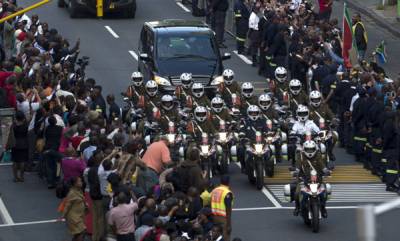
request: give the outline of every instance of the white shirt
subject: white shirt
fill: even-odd
[[[359,94],[357,92],[352,98],[350,106],[350,109],[349,109],[352,113],[354,105],[355,101],[359,98]]]
[[[259,30],[258,27],[259,20],[260,20],[258,16],[255,12],[252,12],[249,19],[249,28],[257,31]]]
[[[303,135],[308,131],[309,131],[314,134],[317,133],[319,133],[320,129],[313,121],[309,120],[305,121],[307,122],[296,121],[292,128],[291,133],[292,134],[298,134]]]

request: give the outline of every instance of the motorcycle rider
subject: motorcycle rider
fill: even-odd
[[[215,127],[218,127],[220,123],[221,119],[222,120],[229,126],[230,126],[232,121],[232,117],[227,108],[225,108],[223,99],[221,97],[217,96],[211,100],[211,108],[212,112],[211,113],[211,117]]]
[[[309,96],[310,102],[310,116],[311,120],[313,120],[316,125],[320,125],[319,124],[320,119],[324,119],[326,123],[326,121],[332,121],[334,125],[335,124],[336,124],[335,116],[334,115],[327,104],[322,103],[322,96],[320,92],[315,90],[311,91]],[[332,131],[332,143],[328,143],[327,150],[328,150],[328,154],[331,160],[335,161],[335,157],[333,153],[333,147],[335,146],[338,139],[338,135],[336,131]]]
[[[300,81],[297,79],[293,79],[289,82],[290,98],[289,96],[290,104],[290,105],[293,111],[295,111],[298,107],[300,105],[307,105],[308,103],[308,97],[304,92],[302,89],[302,85]]]
[[[256,105],[250,105],[247,109],[247,118],[245,119],[240,131],[242,137],[243,136],[250,141],[254,141],[256,138],[256,132],[258,131],[262,133],[262,134],[267,132],[266,120],[261,117],[261,113],[260,108]],[[247,163],[252,160],[252,156],[249,152],[247,158],[245,162],[246,146],[246,140],[242,139],[238,148],[238,158],[241,164],[241,168],[243,173],[245,172]]]
[[[275,71],[274,76],[275,74],[275,80],[269,80],[269,88],[273,93],[274,97],[278,100],[278,103],[283,104],[288,100],[285,100],[284,95],[288,95],[289,87],[287,80],[287,72],[286,68],[282,67],[278,67]]]
[[[309,111],[308,107],[303,105],[299,105],[296,112],[297,121],[294,124],[290,132],[290,135],[297,135],[304,136],[307,132],[311,132],[311,134],[314,134],[319,133],[320,130],[318,126],[311,120],[309,120]],[[295,159],[296,146],[292,143],[290,143],[289,148],[289,158],[292,162],[292,166],[294,166],[296,160]]]
[[[182,73],[180,77],[181,85],[182,86],[177,86],[176,91],[177,92],[175,92],[181,106],[185,106],[187,101],[187,99],[190,95],[191,97],[191,87],[193,83],[192,76],[192,74],[190,73]]]
[[[191,104],[194,108],[201,106],[205,107],[210,108],[211,104],[211,103],[209,99],[205,94],[204,88],[203,84],[199,83],[193,83],[192,87],[191,88],[191,95],[192,96],[188,97],[188,106],[189,108]]]
[[[223,74],[224,82],[220,85],[219,90],[220,93],[222,98],[228,107],[230,108],[233,106],[232,99],[232,95],[235,93],[238,98],[240,94],[240,87],[237,81],[234,80],[234,74],[233,70],[229,69],[224,69]]]
[[[129,98],[134,102],[132,103],[138,103],[141,96],[144,96],[145,92],[145,87],[143,83],[143,76],[141,73],[141,72],[136,71],[131,74],[132,85],[128,86],[128,87],[124,95],[125,96]]]
[[[258,106],[260,107],[261,111],[261,113],[265,119],[269,119],[275,123],[276,125],[278,118],[279,120],[279,116],[277,112],[273,107],[273,102],[271,97],[268,93],[264,93],[258,97]]]
[[[258,99],[255,95],[254,97],[254,88],[251,82],[244,82],[241,87],[240,107],[241,113],[242,111],[242,116],[246,116],[247,113],[246,112],[250,105],[258,105]]]
[[[153,80],[149,80],[145,85],[145,92],[146,90],[145,99],[145,110],[144,110],[148,119],[153,119],[153,114],[154,108],[158,108],[160,101],[160,99],[158,95],[158,84]]]
[[[298,216],[300,209],[300,201],[301,181],[301,177],[306,185],[311,179],[310,174],[311,170],[315,170],[320,183],[323,175],[327,170],[324,165],[323,159],[321,154],[318,149],[317,144],[313,140],[309,140],[305,142],[304,141],[301,152],[299,152],[298,157],[296,163],[296,171],[298,174],[298,176],[294,198],[295,200],[295,206],[294,215]],[[321,213],[322,217],[326,218],[327,216],[326,204],[326,200],[325,196],[320,195],[321,207]]]
[[[161,113],[160,118],[160,122],[161,132],[164,133],[168,133],[169,131],[169,122],[173,122],[176,128],[179,125],[180,121],[180,117],[177,106],[175,105],[173,97],[170,95],[163,95],[161,99],[161,107],[160,111]]]

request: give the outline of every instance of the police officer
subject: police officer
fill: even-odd
[[[303,143],[303,148],[298,154],[299,156],[296,160],[296,172],[298,173],[298,177],[302,177],[305,183],[310,182],[311,178],[311,171],[314,170],[317,172],[317,176],[320,180],[318,181],[321,182],[321,178],[326,171],[321,153],[318,151],[317,144],[312,140],[308,140]],[[295,198],[295,206],[294,215],[298,217],[300,210],[300,184],[301,180],[298,178],[296,187]],[[326,202],[326,198],[321,196],[320,198],[321,202],[321,215],[325,218],[327,217]]]
[[[208,97],[205,95],[204,88],[203,84],[199,83],[194,83],[191,88],[191,101],[193,105],[193,107],[203,106],[209,108],[210,108],[211,104],[211,103]]]
[[[289,84],[287,81],[287,71],[285,67],[280,66],[278,67],[277,67],[274,73],[275,79],[276,80],[269,80],[269,88],[273,93],[275,98],[277,98],[278,102],[280,105],[284,104],[288,104],[287,102],[287,98],[289,94],[288,92],[289,90]]]
[[[197,106],[194,111],[194,115],[195,119],[194,121],[189,121],[188,133],[189,133],[193,136],[194,140],[198,142],[199,143],[201,142],[201,138],[203,133],[206,133],[212,136],[217,132],[213,123],[210,119],[208,111],[206,107],[202,106]]]
[[[252,65],[253,67],[257,66],[258,61],[257,59],[258,49],[260,45],[260,37],[259,24],[261,12],[261,4],[260,2],[256,2],[252,10],[251,15],[250,14],[248,25],[249,23],[249,36],[250,44],[249,49],[250,47],[250,53],[252,57]]]
[[[261,113],[264,118],[270,120],[276,124],[278,119],[279,119],[279,116],[277,112],[273,107],[273,102],[270,95],[267,93],[260,95],[258,99],[258,104],[261,110]]]
[[[353,149],[355,156],[357,162],[363,162],[365,157],[364,152],[365,145],[367,141],[367,118],[368,104],[366,100],[366,91],[363,87],[359,86],[357,90],[358,94],[358,98],[354,101],[353,106],[352,115],[353,137]]]
[[[268,49],[266,53],[267,64],[269,65],[267,69],[269,69],[270,73],[274,73],[275,69],[279,66],[284,66],[285,64],[287,53],[287,48],[286,44],[285,37],[287,34],[287,27],[283,24],[278,25],[278,30],[277,34],[273,37],[272,43]]]
[[[237,0],[234,6],[234,10],[236,27],[236,36],[237,48],[238,54],[244,54],[246,37],[248,30],[248,25],[250,14],[250,12],[246,4],[247,0]]]
[[[233,70],[229,69],[224,69],[223,74],[224,81],[221,85],[219,89],[219,92],[225,103],[231,109],[233,105],[232,101],[232,95],[236,95],[238,99],[240,95],[240,87],[237,81],[234,80],[234,74]]]
[[[262,133],[266,133],[267,131],[266,120],[261,117],[261,113],[260,108],[256,105],[250,105],[247,109],[247,117],[244,121],[244,123],[240,131],[242,135],[244,135],[250,142],[254,142],[256,138],[256,132],[258,131]],[[242,139],[240,144],[238,148],[238,158],[241,164],[242,172],[245,173],[247,163],[250,163],[252,159],[251,153],[248,153],[247,159],[245,162],[246,140]]]
[[[148,119],[153,119],[153,111],[156,109],[154,108],[158,108],[160,102],[160,98],[158,95],[158,84],[153,80],[149,80],[145,85],[145,93],[146,91],[145,98],[145,110],[144,110]]]
[[[381,160],[382,158],[382,140],[381,125],[383,121],[384,108],[385,108],[383,103],[377,99],[377,92],[375,88],[371,88],[368,90],[369,96],[367,100],[368,109],[367,114],[368,137],[368,141],[366,144],[366,156],[367,154],[366,163],[367,167],[370,168],[372,173],[381,176],[383,175],[381,166],[382,166]]]
[[[169,123],[172,122],[176,128],[179,124],[180,122],[180,116],[178,110],[178,109],[175,104],[174,101],[173,97],[170,95],[163,95],[161,99],[161,109],[160,122],[161,132],[165,134],[165,133],[169,133]]]
[[[308,97],[302,89],[302,85],[300,81],[296,79],[292,79],[289,83],[290,96],[289,98],[291,110],[295,112],[299,105],[308,105]]]
[[[127,90],[124,95],[132,99],[133,103],[138,103],[141,96],[144,96],[145,92],[145,87],[143,84],[143,75],[139,72],[133,72],[131,76],[132,84],[127,89]]]
[[[318,91],[312,91],[309,96],[310,102],[310,108],[309,106],[311,120],[313,120],[315,124],[319,124],[321,119],[324,119],[325,122],[329,121],[333,122],[334,125],[336,121],[335,121],[333,112],[330,110],[329,106],[323,103],[322,102],[322,97],[320,92]],[[328,154],[331,160],[334,161],[335,157],[333,153],[333,149],[336,144],[338,139],[338,134],[334,131],[332,131],[332,141],[331,143],[327,143]]]
[[[390,108],[386,108],[384,115],[384,119],[382,131],[383,141],[382,150],[383,148],[383,157],[386,161],[387,166],[384,181],[385,179],[386,185],[386,191],[396,192],[399,191],[399,187],[395,185],[396,181],[398,180],[399,174],[399,168],[400,146],[400,107],[397,105],[397,111],[392,111]]]
[[[225,108],[225,105],[223,99],[218,96],[215,96],[211,101],[211,108],[212,112],[211,113],[212,121],[214,122],[214,126],[217,127],[220,125],[220,121],[223,121],[229,125],[230,125],[232,121],[232,117],[229,112],[228,109]]]
[[[182,73],[180,77],[181,85],[182,86],[177,86],[175,93],[179,101],[179,102],[182,107],[187,105],[187,102],[190,95],[191,97],[191,89],[193,82],[191,73]]]
[[[241,88],[240,109],[243,116],[246,116],[247,112],[246,112],[248,107],[251,105],[257,105],[258,103],[258,99],[255,95],[254,97],[254,89],[253,85],[249,82],[244,82],[241,87]]]

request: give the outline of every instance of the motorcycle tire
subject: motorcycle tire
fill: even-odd
[[[253,172],[253,168],[252,168],[249,166],[247,166],[246,169],[248,179],[251,184],[254,185],[256,181],[256,177],[255,179]]]
[[[209,181],[210,180],[211,180],[213,176],[212,173],[212,167],[210,163],[206,163],[204,166],[204,170],[206,171],[206,175]]]
[[[76,0],[70,0],[68,3],[68,9],[70,17],[71,18],[77,18],[79,15],[79,6]]]
[[[312,230],[314,233],[318,233],[319,231],[319,205],[318,207],[317,203],[312,203],[311,205],[312,221],[311,219],[312,226]]]
[[[227,174],[228,172],[228,159],[229,157],[226,152],[223,151],[220,158],[221,158],[221,167],[220,165],[221,174]]]
[[[259,191],[260,190],[263,188],[264,184],[264,170],[261,162],[260,162],[256,164],[256,187]]]
[[[309,218],[308,214],[308,210],[304,208],[301,209],[301,210],[304,223],[305,224],[308,226],[312,225],[311,224],[311,220]]]
[[[272,161],[268,161],[267,163],[266,170],[266,175],[269,177],[273,177],[274,175],[274,163]]]

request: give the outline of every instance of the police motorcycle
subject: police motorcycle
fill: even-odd
[[[262,134],[266,131],[265,124],[265,120],[262,119],[260,115],[260,110],[258,106],[254,105],[250,105],[247,110],[249,120],[243,125],[240,135],[242,143],[245,149],[245,155],[243,158],[246,160],[245,165],[245,170],[248,177],[249,182],[256,185],[257,189],[261,190],[264,184],[264,177],[266,176],[267,168],[266,164],[269,160],[271,155],[271,151],[265,140],[265,136]]]
[[[286,200],[290,202],[294,201],[296,189],[299,190],[298,196],[299,200],[299,212],[305,224],[311,227],[313,232],[317,233],[319,230],[320,220],[324,217],[321,211],[323,207],[326,215],[326,201],[330,199],[332,192],[332,188],[330,184],[323,181],[325,176],[329,175],[329,172],[325,167],[322,171],[322,173],[318,173],[317,169],[313,165],[308,159],[306,164],[309,168],[304,168],[307,170],[301,170],[303,175],[300,174],[300,170],[296,169],[293,173],[293,177],[297,179],[294,183],[284,185],[284,195]],[[308,156],[313,155],[317,152],[317,147],[315,142],[311,141],[306,141],[303,145],[303,153]],[[309,178],[304,172],[308,170],[309,169]]]
[[[168,139],[170,152],[171,154],[172,160],[177,161],[183,161],[185,156],[184,155],[185,144],[186,138],[186,134],[184,134],[182,126],[182,122],[176,122],[176,120],[171,118],[165,113],[161,116],[161,120],[163,123],[167,123],[167,128],[162,130],[162,134]],[[161,106],[164,111],[168,112],[172,112],[174,107],[176,104],[177,100],[170,95],[164,95],[161,99]]]
[[[154,140],[155,137],[159,135],[161,130],[159,121],[160,121],[161,116],[161,112],[158,106],[156,105],[159,103],[155,103],[151,100],[146,100],[146,104],[150,104],[151,111],[151,115],[150,117],[147,113],[146,117],[141,121],[144,121],[144,127],[143,134],[146,144],[146,145],[150,145]],[[151,97],[153,97],[157,95],[158,91],[158,87],[157,83],[153,80],[149,80],[145,85],[145,87],[147,94]]]
[[[139,72],[133,72],[131,76],[132,85],[128,87],[126,93],[122,92],[121,95],[125,104],[122,111],[122,115],[124,122],[131,126],[132,132],[136,132],[138,124],[138,121],[144,118],[143,110],[144,108],[144,97],[143,93],[139,93],[135,88],[141,88],[143,85],[143,75]]]
[[[210,180],[217,171],[216,160],[216,153],[217,149],[215,144],[215,140],[211,139],[213,138],[212,134],[207,133],[207,131],[202,128],[198,122],[205,122],[208,117],[208,113],[206,108],[202,106],[198,106],[194,111],[194,119],[188,121],[187,128],[187,133],[193,133],[193,139],[188,140],[188,148],[192,147],[197,146],[200,152],[200,165],[202,170],[206,172],[206,177]]]

